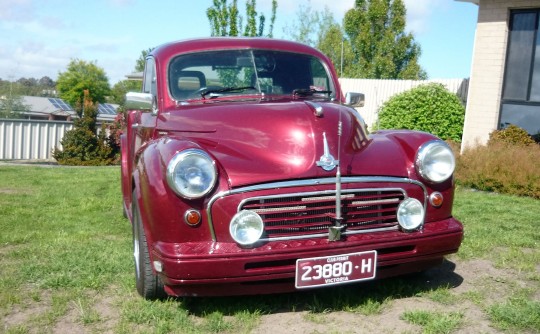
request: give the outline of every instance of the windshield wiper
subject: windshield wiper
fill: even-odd
[[[302,97],[313,96],[317,94],[328,94],[329,97],[331,93],[332,95],[332,91],[326,90],[318,90],[310,88],[311,89],[294,89],[292,93],[294,97],[295,96]]]
[[[253,86],[245,86],[241,87],[227,87],[216,89],[208,89],[204,90],[200,93],[201,97],[205,98],[208,95],[214,93],[223,93],[230,92],[241,91],[249,89],[254,89],[254,90],[258,89]]]

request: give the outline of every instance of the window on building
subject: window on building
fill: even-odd
[[[540,9],[532,9],[530,10],[519,10],[511,11],[509,26],[509,37],[501,107],[500,123],[499,127],[504,128],[509,125],[513,124],[525,129],[532,135],[540,133],[540,44],[539,21]]]

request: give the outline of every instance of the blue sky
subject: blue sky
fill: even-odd
[[[33,77],[38,79],[46,75],[55,80],[59,72],[64,72],[71,58],[95,62],[106,71],[111,86],[133,71],[136,60],[143,50],[167,42],[188,38],[205,37],[211,35],[205,10],[212,4],[212,0],[100,0],[86,1],[60,0],[0,0],[0,78],[4,80],[15,80],[22,77]],[[474,4],[448,0],[404,0],[407,8],[407,30],[413,32],[416,40],[422,47],[420,62],[430,78],[458,78],[469,77],[478,7]],[[278,0],[277,20],[274,30],[274,38],[286,38],[284,27],[295,21],[299,2],[307,4],[308,0]],[[354,0],[310,0],[310,5],[316,10],[322,11],[326,5],[340,23],[347,10],[353,7]],[[257,10],[270,14],[271,0],[257,0]],[[244,0],[238,0],[243,15]]]

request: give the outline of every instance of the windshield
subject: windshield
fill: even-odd
[[[303,54],[264,50],[224,50],[181,55],[172,60],[169,69],[169,87],[172,97],[176,100],[205,99],[214,98],[226,95],[243,95],[256,94],[260,95],[285,94],[303,98],[313,96],[327,98],[335,97],[335,90],[326,69],[318,58]]]

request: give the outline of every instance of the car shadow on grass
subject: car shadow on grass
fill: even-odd
[[[367,314],[378,313],[385,303],[393,300],[418,296],[441,288],[450,289],[460,286],[464,279],[454,271],[456,266],[454,262],[445,259],[441,265],[422,272],[403,276],[372,281],[349,284],[338,286],[283,294],[225,297],[201,298],[178,298],[179,306],[195,316],[203,316],[210,313],[218,312],[224,315],[233,315],[243,312],[265,314],[308,311],[315,313],[322,313],[340,311],[349,311]]]

